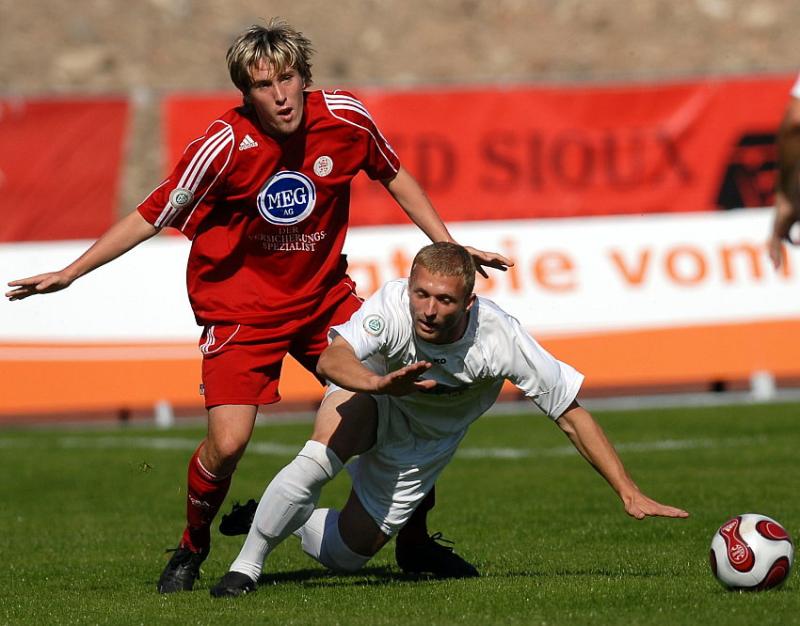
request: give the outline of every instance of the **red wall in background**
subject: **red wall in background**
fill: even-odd
[[[121,163],[128,119],[128,103],[126,99],[9,99],[0,100],[0,228],[0,242],[96,238],[116,219]]]
[[[397,90],[357,89],[386,138],[392,143],[405,165],[420,181],[445,219],[451,221],[709,210],[742,206],[764,206],[771,202],[775,171],[774,133],[784,109],[794,75],[771,77],[733,78],[645,84],[532,86]],[[229,95],[175,94],[164,101],[165,137],[170,164],[219,113],[241,102],[233,92]],[[354,185],[352,225],[406,222],[404,216],[379,186],[360,176]]]
[[[785,106],[794,75],[658,83],[606,85],[486,86],[456,89],[356,90],[408,169],[419,179],[445,219],[451,221],[705,210],[771,204],[775,171],[774,132]],[[96,238],[115,220],[129,105],[124,98],[59,99],[5,98],[0,105],[0,241],[18,241]],[[164,140],[170,165],[219,113],[242,102],[236,91],[221,95],[175,94],[164,98]],[[353,188],[352,223],[358,225],[406,222],[405,217],[378,185],[359,176]]]

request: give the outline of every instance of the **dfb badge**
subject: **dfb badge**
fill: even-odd
[[[385,327],[385,323],[382,317],[375,314],[366,316],[363,321],[363,327],[366,332],[374,336],[379,336],[383,331]]]
[[[194,195],[191,189],[178,187],[172,190],[169,197],[169,203],[174,209],[180,210],[191,204],[194,199]]]

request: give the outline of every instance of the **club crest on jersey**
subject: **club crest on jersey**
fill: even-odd
[[[333,161],[331,157],[324,155],[316,159],[313,168],[315,174],[320,177],[326,177],[332,172],[333,168]]]
[[[374,336],[380,335],[386,325],[382,317],[378,315],[373,314],[366,317],[363,322],[363,326],[366,332]]]
[[[257,196],[257,205],[260,215],[270,223],[282,226],[296,224],[307,218],[314,209],[316,198],[316,191],[313,182],[306,176],[299,172],[286,170],[277,173],[268,180]]]
[[[191,189],[185,188],[174,188],[169,196],[169,204],[176,209],[182,209],[189,205],[194,200],[194,195]]]

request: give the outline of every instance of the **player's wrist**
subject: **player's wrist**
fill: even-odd
[[[368,377],[365,386],[365,391],[376,394],[383,394],[387,393],[387,388],[389,380],[388,376],[382,376],[375,374]]]
[[[68,266],[57,273],[62,277],[62,279],[65,283],[70,284],[80,277],[84,272],[80,272],[76,267]]]

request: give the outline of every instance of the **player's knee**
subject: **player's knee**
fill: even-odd
[[[323,445],[317,442],[309,441],[295,458],[277,474],[265,492],[263,500],[270,505],[270,514],[256,517],[256,526],[261,533],[268,537],[274,537],[288,529],[294,530],[308,519],[313,511],[319,498],[322,487],[333,478],[342,468],[341,462]]]
[[[231,435],[223,435],[208,439],[205,447],[209,463],[215,467],[217,473],[232,473],[245,451],[248,441]]]
[[[352,573],[359,570],[372,558],[372,554],[367,555],[356,552],[343,538],[339,530],[338,513],[326,520],[324,535],[318,560],[332,571],[343,573]]]

